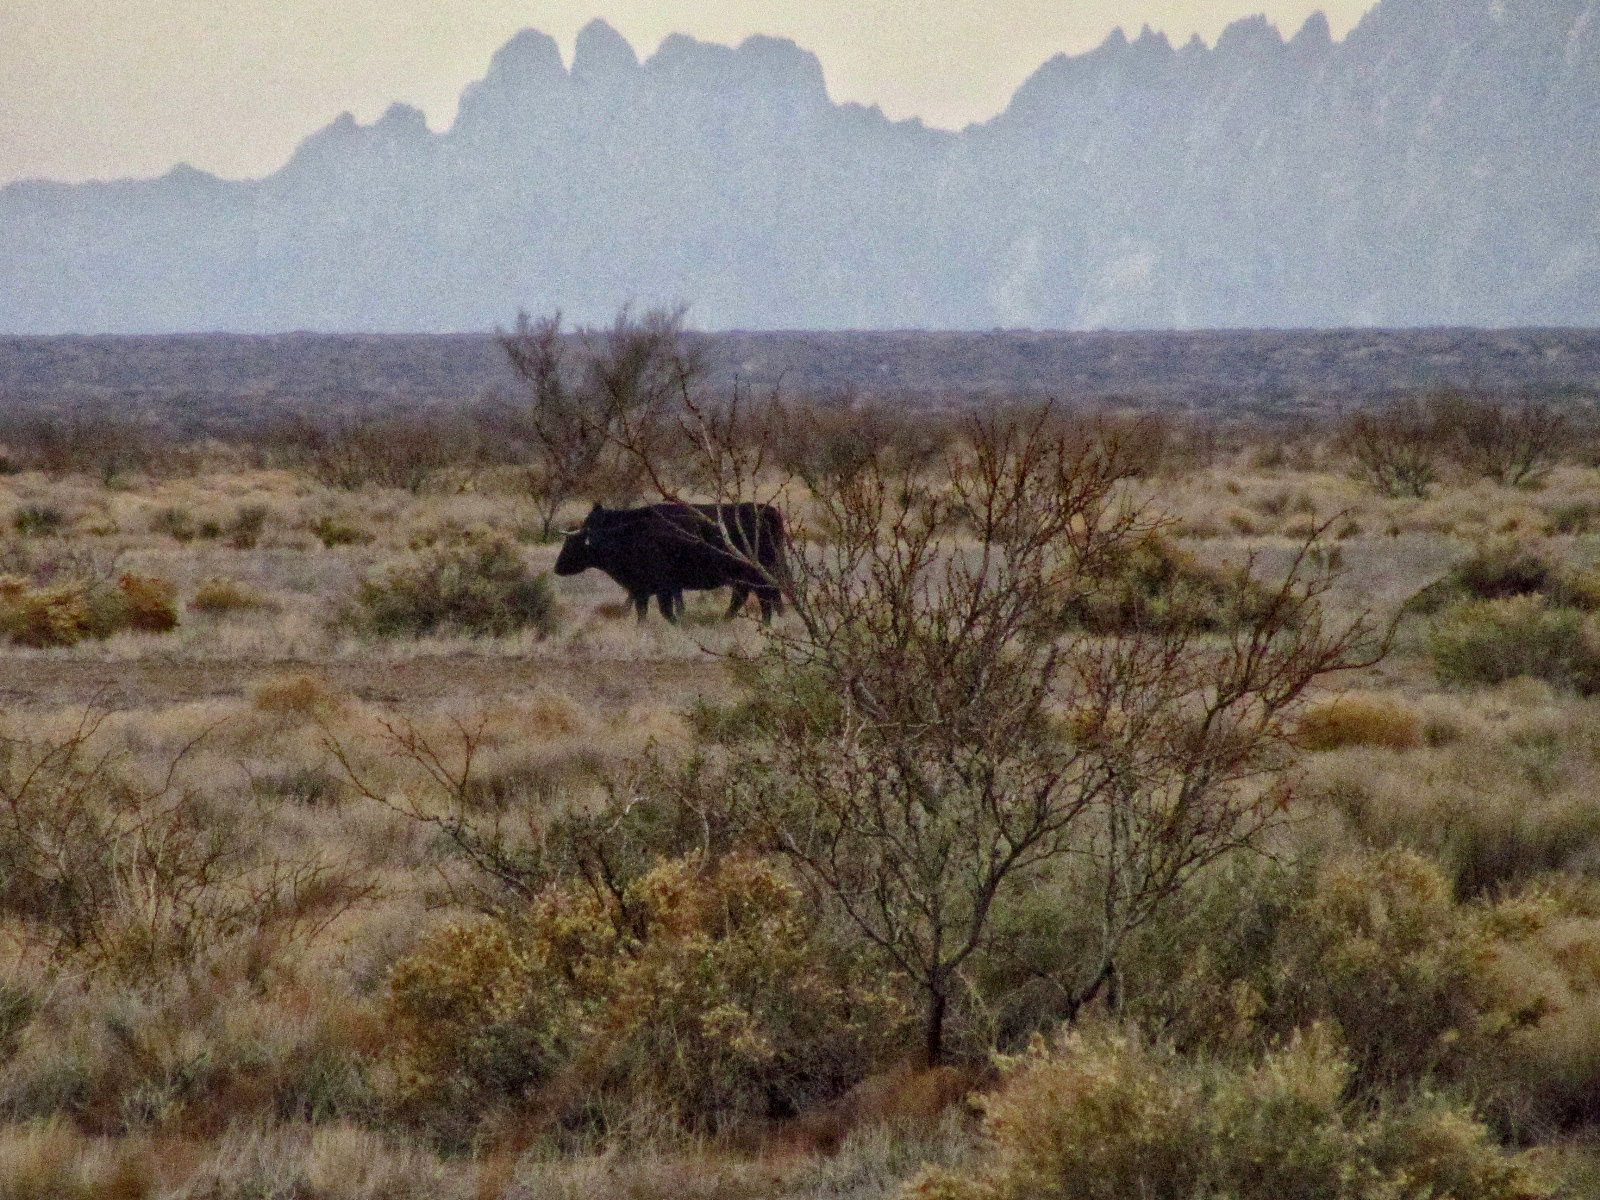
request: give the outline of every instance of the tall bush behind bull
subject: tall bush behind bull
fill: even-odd
[[[501,412],[504,436],[527,465],[523,482],[540,518],[542,536],[548,540],[560,508],[581,495],[613,500],[637,496],[646,468],[638,452],[642,430],[658,436],[671,426],[671,411],[682,405],[707,374],[703,347],[684,333],[685,306],[652,310],[636,317],[625,307],[609,328],[563,331],[560,313],[535,320],[520,312],[513,332],[500,334],[499,342],[522,387]]]

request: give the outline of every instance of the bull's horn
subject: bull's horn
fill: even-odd
[[[557,532],[564,536],[573,536],[580,532],[581,527],[575,527],[570,529],[557,529]]]

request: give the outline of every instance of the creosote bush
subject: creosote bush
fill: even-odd
[[[1443,1087],[1471,1097],[1502,1135],[1530,1139],[1595,1119],[1600,1057],[1579,1031],[1595,1019],[1594,991],[1600,978],[1600,904],[1591,886],[1544,881],[1463,903],[1438,865],[1407,849],[1318,861],[1309,857],[1288,863],[1236,863],[1191,893],[1188,909],[1140,943],[1141,987],[1129,994],[1125,1015],[1162,1032],[1184,1055],[1248,1056],[1265,1052],[1298,1030],[1322,1024],[1339,1037],[1355,1067],[1351,1091],[1377,1104]]]
[[[893,979],[819,936],[798,889],[774,863],[737,854],[714,861],[692,855],[662,862],[623,887],[598,880],[550,886],[527,905],[469,925],[449,924],[428,935],[391,972],[385,1015],[396,1032],[395,1092],[403,1107],[444,1126],[503,1106],[528,1109],[554,1123],[587,1107],[591,1117],[644,1100],[688,1128],[715,1129],[796,1112],[838,1094],[903,1044],[909,1014]]]
[[[359,630],[381,637],[417,637],[437,633],[454,633],[477,637],[500,636],[531,628],[541,637],[553,634],[559,626],[557,608],[548,577],[532,574],[514,542],[489,532],[473,531],[451,544],[435,548],[372,572],[360,585],[350,622]]]
[[[1141,630],[1177,629],[1214,632],[1229,630],[1258,617],[1271,598],[1266,588],[1245,569],[1208,567],[1161,535],[1153,532],[1137,540],[1126,552],[1107,562],[1092,584],[1068,603],[1065,616],[1070,623],[1093,633],[1120,634]]]
[[[1500,600],[1523,596],[1540,596],[1554,606],[1590,611],[1600,609],[1600,573],[1556,563],[1525,542],[1514,539],[1498,539],[1481,544],[1472,554],[1455,565],[1445,577],[1418,592],[1404,606],[1407,613],[1426,615],[1437,613],[1452,604],[1470,600]]]
[[[901,1200],[1187,1200],[1218,1195],[1240,1200],[1358,1200],[1450,1197],[1454,1200],[1537,1200],[1555,1195],[1518,1158],[1499,1149],[1468,1111],[1425,1096],[1372,1110],[1348,1099],[1352,1065],[1326,1031],[1314,1027],[1249,1065],[1194,1061],[1126,1037],[1069,1033],[1050,1046],[1041,1041],[1011,1068],[1011,1077],[1000,1093],[982,1100],[990,1152],[971,1169],[926,1171],[903,1188]]]

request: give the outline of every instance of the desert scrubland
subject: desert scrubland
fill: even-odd
[[[566,388],[503,410],[142,441],[112,413],[67,441],[19,417],[0,432],[0,1196],[11,1197],[1320,1197],[1517,1198],[1600,1193],[1600,447],[1588,415],[1521,396],[1424,395],[1362,416],[1262,424],[997,404],[978,416],[745,398],[738,413],[683,388],[669,319],[638,361],[653,365],[582,418],[606,447],[562,476],[534,410],[578,405],[643,323],[571,352]],[[551,578],[561,535],[594,500],[660,497],[775,501],[788,518],[791,604],[768,631],[752,613],[724,623],[725,594],[690,593],[683,622],[635,621],[620,589],[597,572]]]

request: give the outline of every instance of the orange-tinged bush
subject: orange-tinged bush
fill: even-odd
[[[124,605],[122,623],[125,628],[140,632],[163,633],[176,628],[178,621],[175,585],[166,579],[129,573],[121,576],[116,584]]]
[[[38,588],[15,576],[0,578],[0,630],[18,644],[38,648],[71,646],[87,638],[104,638],[123,630],[160,633],[172,630],[178,623],[175,587],[168,580],[126,573],[112,586],[100,582],[80,580]]]
[[[197,589],[188,606],[192,610],[220,616],[238,612],[257,610],[269,610],[277,606],[240,581],[228,578],[217,577],[206,580]]]
[[[21,645],[38,648],[74,645],[91,634],[91,613],[83,589],[69,585],[38,589],[9,589],[0,599],[0,621],[11,640]]]
[[[1356,746],[1368,746],[1399,750],[1414,749],[1423,743],[1423,722],[1417,712],[1381,697],[1346,695],[1309,709],[1299,720],[1296,743],[1309,751],[1325,751]]]
[[[335,689],[327,681],[310,674],[281,675],[265,681],[255,688],[252,695],[254,707],[259,711],[275,717],[308,721],[327,721],[342,715],[349,706],[349,697]]]

